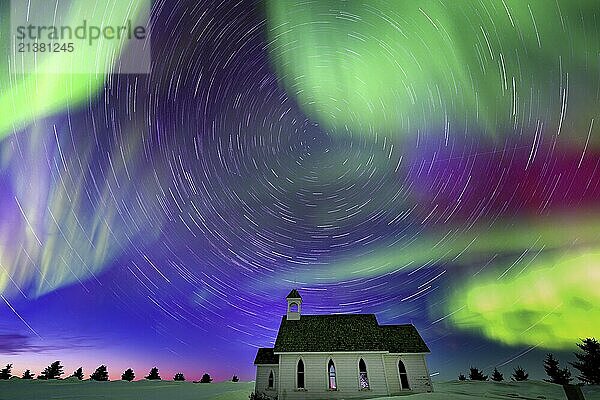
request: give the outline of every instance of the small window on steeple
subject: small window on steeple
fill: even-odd
[[[296,289],[293,289],[290,293],[286,298],[287,304],[287,320],[296,321],[300,320],[301,313],[302,299],[300,295]]]

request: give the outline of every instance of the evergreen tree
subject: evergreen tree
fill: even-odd
[[[157,367],[153,367],[150,371],[148,376],[145,377],[145,379],[152,380],[161,380],[161,378],[159,375],[159,371]]]
[[[499,382],[504,380],[503,375],[503,374],[498,371],[497,368],[495,368],[491,377],[491,380],[494,381]]]
[[[60,363],[60,361],[55,361],[50,365],[44,369],[44,370],[38,377],[38,379],[44,380],[53,379],[59,379],[61,375],[63,375],[64,374],[63,369],[64,368]]]
[[[0,380],[9,380],[12,375],[11,371],[12,369],[12,364],[7,364],[6,367],[0,370]]]
[[[239,379],[237,375],[233,375],[232,380],[230,381],[235,382],[239,382]]]
[[[466,381],[466,377],[465,375],[461,373],[458,377],[459,380],[462,381]]]
[[[249,400],[273,400],[269,396],[263,393],[256,393],[252,392],[249,397]]]
[[[82,367],[80,367],[75,371],[73,372],[72,377],[75,377],[79,379],[79,380],[83,380],[84,376],[82,369]]]
[[[185,378],[183,373],[176,373],[173,379],[175,381],[185,381]]]
[[[578,361],[569,363],[581,373],[576,377],[585,384],[600,385],[600,343],[594,338],[587,338],[582,340],[582,343],[578,343],[577,346],[583,351],[580,353],[574,353]]]
[[[205,373],[202,377],[200,381],[200,383],[211,383],[212,381],[212,379],[208,373]]]
[[[512,375],[512,380],[515,381],[524,381],[528,380],[528,375],[522,367],[518,366],[518,367],[514,369],[514,371]]]
[[[484,375],[484,372],[475,367],[470,367],[470,372],[469,376],[470,380],[480,381],[484,381],[488,379],[488,375]]]
[[[125,381],[131,381],[135,379],[135,375],[134,371],[130,368],[129,368],[122,374],[121,379]]]
[[[546,373],[551,379],[544,379],[544,381],[562,385],[568,384],[572,380],[570,372],[567,367],[560,369],[558,360],[554,358],[553,354],[548,354],[544,362],[544,368]]]
[[[106,365],[100,365],[90,376],[91,379],[95,381],[107,381],[110,379],[109,378]]]
[[[29,369],[26,369],[22,376],[22,379],[33,379],[34,377],[32,373],[31,373]]]

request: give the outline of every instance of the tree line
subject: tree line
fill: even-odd
[[[574,353],[577,361],[568,363],[574,368],[579,371],[577,378],[584,384],[600,385],[600,343],[594,338],[581,339],[581,343],[576,343],[581,351]],[[549,379],[543,379],[545,381],[562,385],[569,384],[573,379],[571,375],[571,370],[567,367],[561,368],[559,360],[555,358],[553,354],[548,354],[544,361],[544,369]],[[485,381],[489,379],[498,382],[505,380],[503,375],[496,367],[490,377],[476,367],[470,367],[469,379],[476,381]],[[524,381],[528,380],[529,374],[520,366],[513,370],[511,378],[514,381]],[[458,378],[461,382],[467,380],[467,378],[462,372]]]
[[[62,379],[61,376],[64,375],[64,368],[59,361],[55,361],[43,370],[37,377],[38,380],[45,380]],[[99,381],[109,381],[109,377],[108,370],[106,365],[101,365],[89,376],[90,380]],[[12,364],[7,364],[6,367],[0,370],[0,380],[7,380],[13,377],[12,370]],[[162,380],[157,367],[153,367],[144,378],[147,380]],[[121,380],[126,381],[133,381],[135,378],[135,373],[133,369],[129,368],[121,374]],[[82,381],[85,378],[82,367],[80,367],[71,374],[68,378],[76,378]],[[212,379],[209,373],[204,373],[202,377],[199,381],[194,381],[194,383],[212,383]],[[22,374],[21,379],[34,379],[34,374],[28,369]],[[172,380],[175,381],[187,381],[183,373],[176,373]],[[238,382],[239,378],[235,374],[231,379],[232,382]]]

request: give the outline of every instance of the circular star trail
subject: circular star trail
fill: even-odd
[[[154,2],[150,19],[152,58],[149,74],[109,74],[91,77],[57,75],[53,86],[40,88],[35,104],[26,95],[34,81],[15,81],[4,61],[0,62],[0,103],[22,111],[0,114],[0,289],[8,321],[0,332],[19,332],[32,343],[43,337],[60,347],[74,339],[62,330],[78,331],[85,340],[123,338],[128,356],[140,364],[161,361],[170,368],[212,365],[218,378],[239,371],[251,378],[254,348],[273,343],[289,289],[300,288],[307,313],[376,313],[381,323],[415,323],[434,351],[433,368],[452,378],[458,362],[470,362],[456,350],[468,346],[491,349],[483,361],[492,365],[541,354],[547,349],[567,352],[578,337],[592,336],[599,326],[588,317],[598,314],[598,245],[599,155],[597,145],[600,41],[598,23],[600,8],[593,1],[530,1],[466,2],[328,1],[203,2],[178,0]],[[119,346],[105,345],[84,356],[86,361],[114,357],[120,369]],[[46,317],[66,304],[75,304],[55,322]],[[559,329],[567,309],[570,329]],[[69,357],[76,361],[82,354],[75,347]]]

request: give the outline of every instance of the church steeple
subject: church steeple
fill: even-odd
[[[302,298],[297,290],[293,289],[286,298],[287,302],[287,320],[300,320],[301,310]]]

